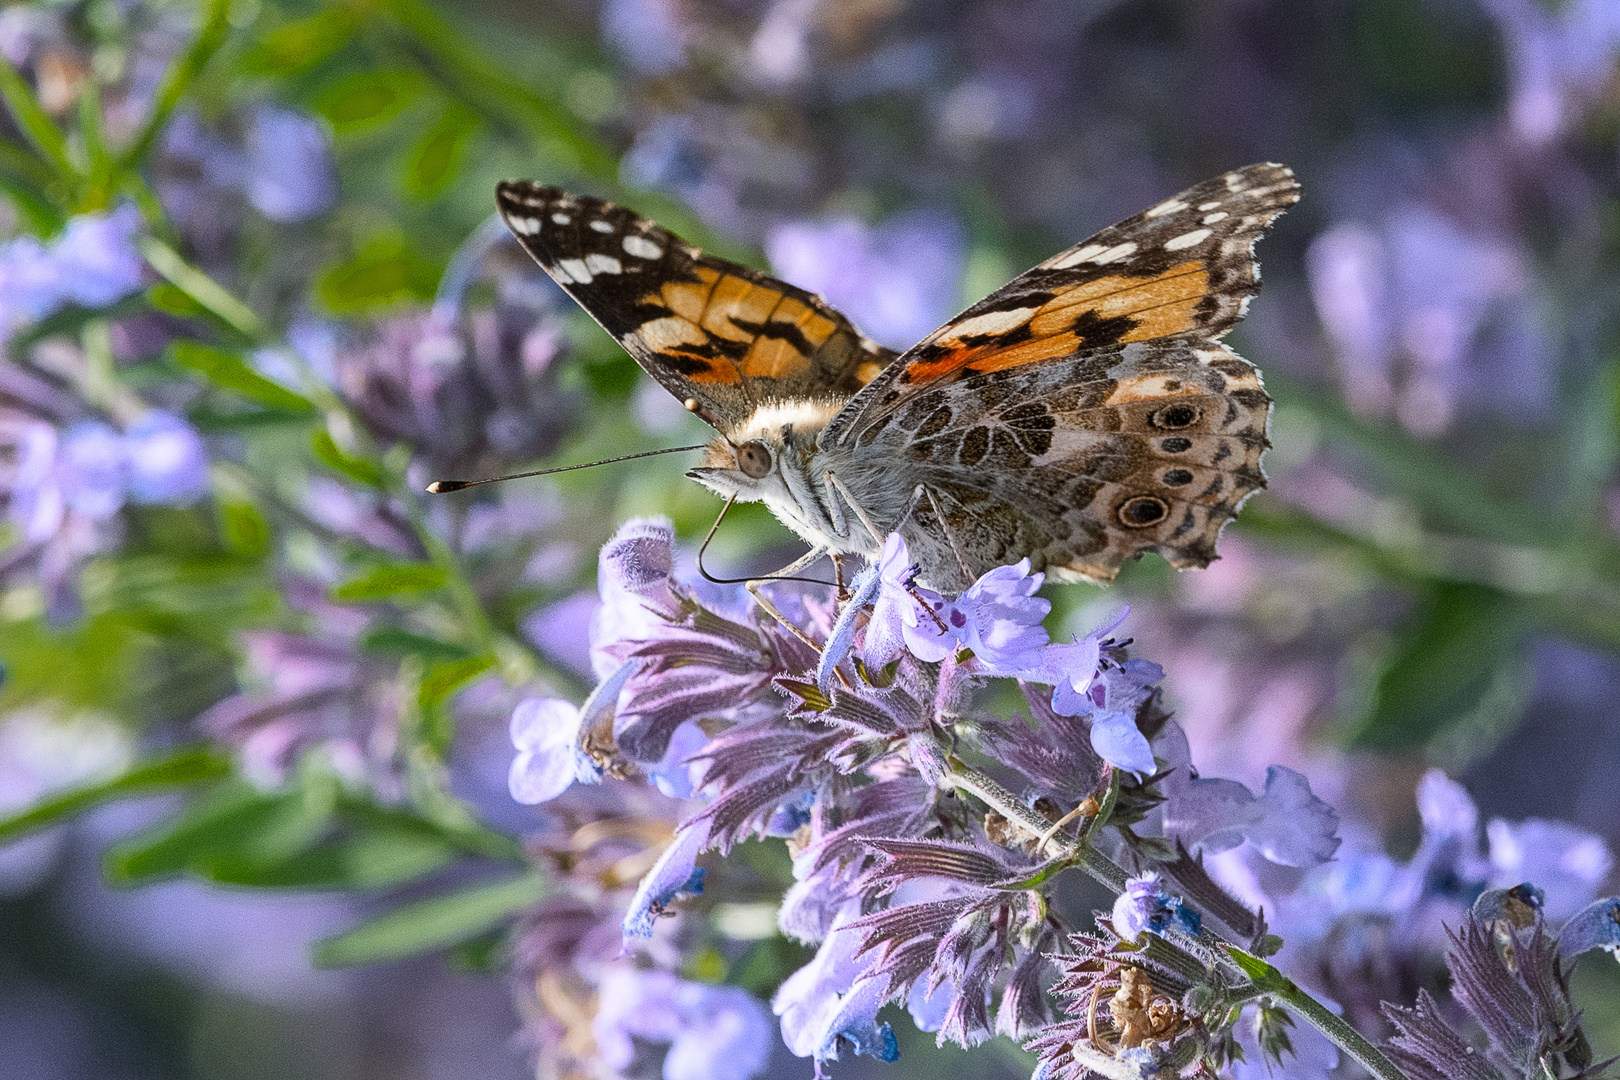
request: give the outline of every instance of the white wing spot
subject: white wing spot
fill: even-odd
[[[1197,209],[1202,212],[1214,210],[1223,203],[1219,200],[1203,203],[1198,205]]]
[[[1057,258],[1047,264],[1049,269],[1066,269],[1092,258],[1105,250],[1102,245],[1091,244],[1076,250],[1069,254]]]
[[[1189,204],[1175,199],[1170,199],[1147,210],[1143,216],[1147,218],[1155,218],[1186,209]]]
[[[598,253],[591,253],[586,257],[585,266],[589,274],[620,274],[622,270],[621,262],[615,257]]]
[[[535,235],[541,231],[541,222],[535,218],[513,216],[508,218],[508,223],[512,230],[523,235]]]
[[[623,249],[630,255],[640,258],[652,260],[661,258],[663,254],[663,249],[655,243],[643,237],[635,235],[626,235],[622,241]]]
[[[593,276],[585,262],[579,259],[561,259],[557,264],[555,269],[563,279],[564,284],[570,282],[583,284],[591,281]]]
[[[551,214],[551,220],[558,225],[567,225],[571,223],[572,219],[570,215],[559,212]]]
[[[1165,242],[1163,246],[1167,250],[1179,250],[1193,246],[1208,238],[1213,233],[1209,228],[1203,228],[1173,238]]]
[[[1223,211],[1207,214],[1202,220],[1202,224],[1207,225],[1211,225],[1227,218],[1229,214]]]
[[[1129,257],[1137,250],[1137,244],[1133,242],[1125,242],[1103,251],[1093,257],[1090,261],[1098,265],[1105,265]]]
[[[978,335],[1006,333],[1020,326],[1036,312],[1037,308],[1021,308],[1012,310],[989,312],[963,320],[951,327],[949,333],[941,335],[940,342],[961,342],[965,337]]]
[[[593,220],[589,223],[589,227],[595,231],[606,234],[611,233],[616,230],[612,224],[603,220]]]

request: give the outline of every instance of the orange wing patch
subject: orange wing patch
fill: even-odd
[[[1155,339],[1197,329],[1199,304],[1210,290],[1210,274],[1203,260],[1181,262],[1150,278],[1107,274],[1060,291],[1037,307],[985,313],[953,325],[935,339],[929,352],[907,366],[906,377],[910,383],[927,383],[959,371],[993,372],[1067,356],[1083,349]],[[989,335],[992,340],[968,342]]]
[[[835,322],[800,301],[776,289],[705,266],[693,268],[698,280],[665,282],[658,290],[639,297],[640,305],[667,310],[671,315],[649,320],[633,331],[651,350],[664,357],[679,360],[682,375],[695,382],[728,384],[754,377],[788,378],[811,364],[811,354],[839,329]],[[874,364],[873,377],[883,365]]]

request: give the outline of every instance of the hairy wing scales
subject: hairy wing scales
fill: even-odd
[[[861,336],[848,320],[816,296],[747,267],[707,255],[651,221],[613,203],[529,182],[505,182],[497,186],[497,206],[514,235],[536,261],[654,377],[679,399],[696,401],[699,415],[724,431],[745,420],[760,403],[804,399],[845,400],[880,373],[896,354]]]

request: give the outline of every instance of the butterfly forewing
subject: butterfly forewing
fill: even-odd
[[[1266,163],[1248,166],[1205,181],[1054,256],[972,306],[911,349],[829,425],[825,440],[850,439],[924,392],[960,378],[1061,360],[1092,349],[1182,335],[1216,340],[1241,319],[1261,280],[1252,249],[1268,225],[1299,197],[1299,187],[1288,167]]]
[[[879,373],[896,355],[860,335],[843,316],[814,295],[752,269],[705,254],[655,223],[610,202],[528,182],[505,182],[497,187],[497,204],[506,223],[535,260],[656,379],[681,401],[693,400],[698,414],[724,431],[747,419],[760,404],[805,399],[843,402]]]

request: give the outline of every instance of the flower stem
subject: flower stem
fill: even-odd
[[[1259,989],[1273,997],[1314,1027],[1338,1047],[1380,1080],[1409,1080],[1388,1058],[1346,1021],[1332,1012],[1271,964],[1236,946],[1228,944],[1226,950],[1235,962]]]
[[[1210,944],[1220,944],[1258,989],[1275,997],[1380,1080],[1409,1080],[1371,1042],[1269,963],[1236,946],[1208,934]],[[996,780],[956,760],[944,779],[953,786],[982,800],[1004,817],[1040,838],[1051,825]],[[1066,857],[1116,893],[1123,892],[1129,874],[1086,840],[1074,844],[1065,837],[1053,836],[1046,844],[1057,846],[1053,856]]]

